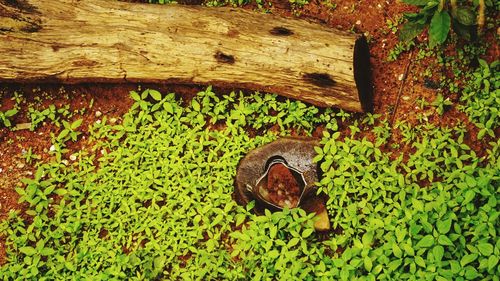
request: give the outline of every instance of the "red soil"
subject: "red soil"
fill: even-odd
[[[280,163],[271,166],[268,173],[268,179],[266,189],[268,193],[268,197],[270,202],[278,206],[283,207],[292,208],[298,205],[301,193],[301,189],[297,181],[290,170],[284,165]]]

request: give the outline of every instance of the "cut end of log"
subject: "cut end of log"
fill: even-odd
[[[359,98],[362,108],[364,112],[372,112],[373,108],[373,91],[371,70],[370,63],[370,56],[369,47],[364,35],[358,38],[355,43],[353,65],[354,63],[354,76],[356,85],[358,89]]]

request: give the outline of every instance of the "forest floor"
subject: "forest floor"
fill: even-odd
[[[406,121],[410,124],[417,124],[420,117],[437,126],[464,124],[468,132],[464,141],[468,145],[479,155],[483,155],[491,138],[477,139],[478,128],[468,120],[467,116],[451,104],[441,116],[433,107],[422,107],[419,102],[424,100],[431,104],[439,93],[443,93],[454,104],[459,102],[459,95],[448,89],[443,89],[440,83],[444,77],[451,77],[450,70],[439,63],[435,54],[425,55],[428,51],[413,47],[409,51],[401,50],[397,36],[397,28],[402,22],[402,13],[413,10],[410,6],[391,0],[343,0],[338,3],[313,0],[302,8],[295,8],[287,1],[272,1],[272,6],[265,6],[272,13],[290,17],[297,17],[321,23],[332,28],[365,34],[369,40],[374,87],[374,112],[389,120],[393,126],[399,122]],[[188,100],[201,90],[205,89],[207,85],[149,85],[127,84],[98,84],[66,85],[42,84],[38,85],[0,84],[0,110],[5,110],[17,105],[21,108],[12,121],[14,126],[25,123],[30,123],[30,108],[41,111],[51,105],[61,108],[68,106],[66,114],[82,118],[82,139],[89,135],[85,128],[101,120],[105,115],[109,120],[113,118],[119,120],[127,112],[134,101],[129,97],[129,92],[138,88],[154,88],[164,93],[174,92]],[[30,157],[37,154],[42,161],[50,157],[52,134],[56,134],[62,129],[50,120],[44,120],[43,125],[32,131],[27,129],[13,130],[6,128],[0,128],[0,220],[6,219],[10,210],[23,210],[25,205],[17,203],[19,196],[15,189],[23,177],[32,177],[36,170],[34,163]],[[490,62],[499,57],[498,45],[494,31],[484,37],[491,43],[482,58]],[[395,131],[385,148],[390,151],[403,153],[412,147],[403,145],[395,146],[401,139],[399,131]],[[0,239],[0,265],[5,262],[4,240]],[[442,54],[452,56],[456,54],[452,43]],[[70,151],[80,149],[81,144],[77,143],[69,146]],[[425,34],[417,38],[417,45],[426,40]],[[247,9],[257,9],[256,4],[244,6]],[[313,135],[320,136],[323,128],[319,128]],[[459,65],[460,68],[467,68],[472,65]],[[478,61],[471,61],[473,67]],[[347,124],[342,128],[347,131]]]

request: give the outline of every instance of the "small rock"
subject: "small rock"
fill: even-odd
[[[117,119],[113,117],[113,118],[110,119],[110,123],[113,124],[115,124],[117,121]]]
[[[56,150],[55,146],[53,145],[51,145],[50,149],[49,147],[49,152],[52,152]]]
[[[4,169],[0,168],[0,173],[4,171],[2,170]]]
[[[99,119],[98,121],[97,119],[95,123],[97,124],[101,124],[101,120]]]
[[[27,171],[26,174],[30,176],[34,174],[30,171]]]
[[[405,101],[407,101],[411,98],[408,96],[404,96],[401,98]]]
[[[69,161],[65,159],[61,161],[61,163],[67,166],[69,163]]]
[[[357,20],[356,23],[356,25],[361,25],[361,20]]]
[[[403,80],[404,76],[404,74],[400,74],[398,77],[398,80],[401,81]]]
[[[71,154],[73,155],[70,155],[69,159],[72,161],[74,161],[78,158],[77,157],[75,154]]]
[[[22,169],[26,166],[22,163],[19,163],[17,166],[18,169]]]
[[[102,116],[102,112],[98,111],[96,111],[95,114],[96,117],[98,117]]]

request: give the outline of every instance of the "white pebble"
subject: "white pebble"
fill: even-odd
[[[411,98],[408,96],[404,96],[401,98],[405,101],[407,101]]]
[[[95,122],[97,124],[101,124],[101,120],[100,119]]]
[[[72,161],[74,161],[78,158],[77,157],[75,154],[71,154],[73,155],[70,155],[69,159]]]
[[[0,168],[0,173],[4,171],[2,170],[4,169]]]
[[[403,80],[404,76],[404,74],[400,74],[398,77],[398,80],[401,81]]]
[[[110,123],[113,124],[115,124],[117,121],[117,119],[113,117],[113,118],[110,119]]]
[[[51,145],[51,147],[49,149],[50,152],[52,152],[56,150],[55,146],[53,145]]]
[[[361,20],[357,20],[356,23],[356,25],[361,25]]]
[[[102,116],[102,112],[98,111],[96,111],[95,114],[96,117],[98,117]]]
[[[65,159],[61,161],[62,164],[67,165],[69,164],[69,161]]]

